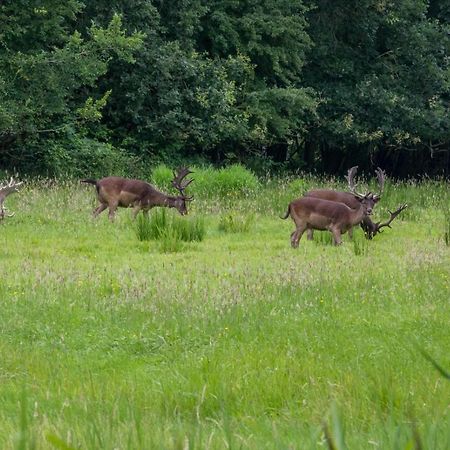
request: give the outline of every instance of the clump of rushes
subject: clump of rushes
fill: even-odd
[[[189,218],[176,216],[175,214],[169,213],[164,209],[152,211],[148,217],[142,214],[137,217],[135,228],[137,238],[141,241],[164,239],[174,239],[175,235],[178,236],[180,241],[188,242],[197,241],[199,242],[203,240],[206,233],[205,223],[203,218],[194,216]]]
[[[226,213],[221,216],[218,227],[220,231],[231,233],[235,233],[248,232],[252,226],[254,217],[251,215],[241,215],[230,213]]]
[[[182,251],[184,247],[181,234],[179,230],[175,228],[168,227],[163,230],[159,238],[160,244],[160,251],[163,253],[173,253],[177,252]]]

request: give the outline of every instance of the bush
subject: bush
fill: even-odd
[[[194,172],[192,175],[195,181],[188,187],[189,194],[198,195],[202,197],[222,196],[231,195],[229,196],[247,195],[256,190],[259,184],[258,180],[254,174],[241,165],[236,164],[218,170],[211,167],[201,168],[191,168]],[[171,181],[173,177],[173,170],[164,165],[159,165],[152,170],[151,180],[157,186],[162,189],[167,191],[171,189]]]
[[[109,144],[99,142],[95,140],[73,136],[71,139],[58,141],[50,141],[44,152],[42,162],[44,171],[53,176],[57,176],[88,177],[99,178],[110,175],[120,175],[125,176],[132,172],[136,171],[135,165],[138,160],[129,155],[125,152],[116,148]]]

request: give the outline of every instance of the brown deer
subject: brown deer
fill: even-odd
[[[317,189],[306,192],[305,197],[312,197],[342,203],[353,209],[357,209],[360,207],[360,203],[353,193],[342,191],[337,191],[329,189]],[[380,194],[373,194],[373,198],[374,206],[380,199],[384,189],[385,179],[385,173],[379,166],[375,171],[379,185],[380,190]],[[367,230],[374,229],[375,223],[367,216],[365,216],[360,224],[368,237]],[[354,166],[348,170],[346,178],[350,185],[350,179],[353,186],[357,187],[353,180],[359,166]],[[313,237],[313,229],[308,229],[308,238],[310,241]],[[353,227],[348,232],[350,239],[352,236]]]
[[[375,204],[373,193],[361,194],[356,192],[353,179],[355,171],[352,171],[348,176],[349,187],[355,199],[359,204],[358,208],[353,209],[343,203],[312,197],[303,197],[293,201],[289,204],[288,209],[283,219],[291,216],[296,226],[296,230],[291,235],[291,244],[294,248],[298,247],[300,239],[305,230],[327,230],[332,233],[335,245],[342,244],[341,235],[360,223],[366,217],[370,215]]]
[[[386,227],[391,228],[390,224],[402,211],[408,207],[406,203],[400,206],[396,211],[392,212],[388,210],[390,217],[387,221],[383,222],[378,222],[374,223],[373,221],[365,221],[361,222],[361,225],[367,238],[367,239],[371,239],[377,234],[382,232],[381,228]]]
[[[6,209],[4,206],[4,202],[7,196],[11,194],[19,191],[19,187],[24,183],[22,182],[17,182],[11,177],[10,181],[0,185],[0,220],[2,220],[6,217],[13,217],[14,213],[9,214],[5,214]]]
[[[133,207],[133,218],[135,218],[141,209],[146,216],[149,210],[156,206],[168,207],[177,209],[181,215],[187,215],[187,210],[186,203],[193,200],[193,197],[186,197],[185,190],[194,179],[185,179],[186,176],[193,172],[186,168],[180,168],[178,172],[174,172],[174,177],[171,184],[181,193],[177,196],[164,194],[148,183],[140,180],[122,178],[113,176],[104,178],[100,180],[89,179],[81,180],[82,183],[88,183],[96,186],[98,200],[101,204],[93,211],[93,216],[96,217],[107,208],[109,208],[109,218],[113,221],[115,212],[118,207]]]

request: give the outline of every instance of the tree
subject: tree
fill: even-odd
[[[5,166],[16,167],[44,167],[49,147],[43,145],[43,139],[50,140],[66,139],[80,131],[86,121],[99,119],[100,109],[105,105],[105,97],[97,101],[77,94],[86,86],[94,86],[100,76],[106,73],[113,57],[133,63],[133,54],[142,43],[142,34],[135,33],[127,37],[123,30],[120,16],[114,16],[106,28],[91,26],[85,39],[78,31],[68,32],[74,25],[74,20],[81,10],[82,4],[73,0],[64,3],[49,0],[42,2],[26,2],[6,1],[0,7],[0,19],[3,25],[0,35],[0,65],[3,69],[0,78],[0,160]]]

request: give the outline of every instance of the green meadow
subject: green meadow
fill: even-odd
[[[188,216],[181,218],[172,210],[165,210],[165,223],[185,221],[198,229],[193,239],[182,240],[176,227],[158,236],[142,234],[143,221],[131,221],[131,210],[119,209],[115,223],[109,223],[106,211],[93,221],[91,213],[96,203],[94,188],[73,181],[29,180],[20,193],[7,197],[6,206],[17,214],[0,224],[0,449],[400,449],[450,449],[450,383],[421,352],[426,352],[442,367],[450,370],[450,202],[448,181],[388,183],[374,219],[385,220],[402,202],[410,205],[385,231],[368,242],[359,229],[339,247],[332,246],[329,234],[316,232],[314,241],[301,240],[298,250],[290,247],[291,220],[281,220],[289,202],[313,186],[343,187],[338,180],[303,177],[259,180],[237,167],[219,172],[207,168],[194,175],[195,181],[189,188],[195,197]],[[167,191],[171,172],[162,166],[152,174],[154,182]],[[161,210],[153,209],[149,216],[161,218]]]

